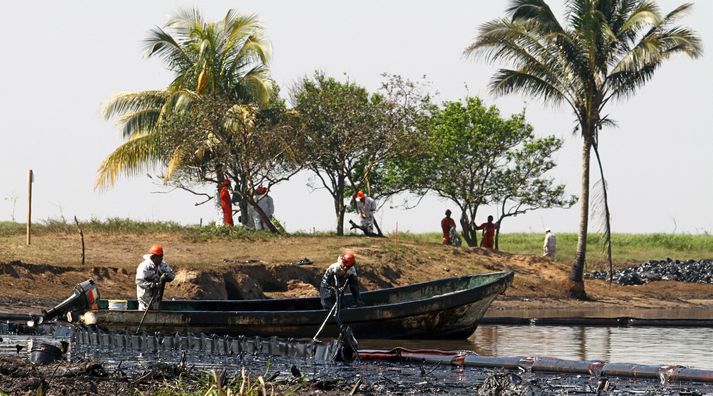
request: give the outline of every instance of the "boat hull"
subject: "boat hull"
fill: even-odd
[[[341,309],[341,321],[350,326],[357,338],[466,338],[473,333],[492,301],[512,283],[513,272],[505,272],[444,279],[407,286],[362,293],[367,306]],[[179,332],[255,336],[273,336],[303,338],[313,337],[327,315],[327,310],[321,309],[318,297],[290,299],[234,301],[167,301],[163,303],[161,311],[149,311],[141,327],[142,331]],[[102,328],[114,331],[136,331],[144,312],[135,310],[116,310],[100,309],[84,314]],[[335,318],[330,318],[320,336],[333,337],[339,335]],[[352,300],[350,295],[345,295],[345,305],[349,305]]]

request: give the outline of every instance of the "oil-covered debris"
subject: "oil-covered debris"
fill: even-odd
[[[333,361],[340,349],[339,343],[335,341],[327,343],[274,337],[250,337],[240,336],[236,337],[200,334],[170,334],[148,333],[136,334],[121,332],[106,332],[91,328],[78,328],[73,332],[72,343],[74,353],[83,353],[87,355],[100,355],[106,357],[119,350],[121,354],[129,352],[145,355],[170,355],[176,353],[186,352],[215,355],[264,354],[278,356],[283,356],[320,361]]]
[[[421,363],[399,363],[323,364],[281,357],[266,359],[260,356],[245,356],[240,361],[223,355],[221,362],[212,366],[206,364],[204,358],[193,357],[167,361],[146,360],[137,365],[137,356],[126,355],[126,361],[103,361],[79,359],[38,366],[23,358],[0,356],[0,391],[9,394],[37,394],[43,388],[48,394],[79,396],[101,394],[121,395],[154,394],[177,395],[190,393],[207,394],[211,387],[237,391],[245,378],[250,386],[264,386],[265,394],[375,395],[582,395],[702,395],[713,393],[713,385],[698,383],[661,383],[655,379],[583,376],[552,373],[537,373],[520,370],[489,369]],[[249,394],[262,394],[258,391]]]
[[[688,260],[684,261],[668,258],[665,260],[650,260],[636,267],[630,267],[619,270],[614,270],[613,275],[613,282],[624,285],[641,285],[651,281],[658,281],[667,280],[696,283],[713,283],[713,260]],[[598,279],[609,279],[609,273],[606,271],[595,271],[587,273],[587,277]]]

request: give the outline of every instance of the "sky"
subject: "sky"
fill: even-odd
[[[150,28],[163,25],[176,10],[197,7],[210,22],[222,18],[229,8],[259,16],[272,47],[270,65],[273,77],[284,93],[300,78],[317,70],[340,79],[348,78],[372,91],[378,89],[384,72],[398,74],[416,81],[424,76],[440,100],[458,100],[472,94],[499,108],[505,117],[527,108],[527,118],[539,136],[553,134],[566,140],[563,148],[554,156],[558,165],[550,174],[566,186],[569,194],[579,194],[581,139],[572,134],[575,119],[567,107],[544,107],[536,100],[514,95],[493,98],[486,87],[497,66],[464,57],[463,50],[473,40],[481,23],[503,16],[508,1],[290,1],[286,0],[224,1],[50,1],[16,0],[3,3],[5,19],[0,26],[4,53],[0,67],[3,82],[0,91],[0,221],[27,221],[27,170],[33,169],[32,221],[78,217],[80,221],[115,217],[192,224],[216,222],[220,217],[213,203],[195,206],[201,199],[181,191],[172,191],[144,176],[120,179],[110,191],[95,191],[96,172],[103,158],[122,142],[117,124],[100,117],[101,104],[118,92],[161,89],[173,78],[158,59],[146,59],[141,45]],[[710,118],[713,90],[713,1],[697,0],[693,12],[680,22],[696,30],[704,43],[704,57],[694,60],[681,56],[669,60],[634,98],[608,106],[608,112],[620,126],[602,132],[600,150],[609,187],[613,231],[624,233],[701,233],[713,231],[713,136]],[[330,195],[324,189],[309,189],[310,174],[303,173],[272,189],[277,216],[289,231],[334,231],[336,222]],[[453,204],[427,195],[415,209],[406,210],[386,201],[375,217],[384,231],[437,232],[446,207],[460,215]],[[557,232],[577,232],[578,206],[568,209],[539,210],[506,220],[502,232],[542,232],[547,226]],[[683,3],[683,0],[658,0],[664,13]],[[482,222],[496,210],[483,207],[475,220]],[[562,1],[550,0],[553,10],[561,16]],[[592,181],[600,178],[592,162]],[[598,230],[598,221],[591,220],[590,231]]]

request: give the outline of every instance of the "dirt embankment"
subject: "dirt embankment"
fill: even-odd
[[[176,271],[177,277],[166,289],[165,298],[236,299],[271,297],[315,296],[324,270],[344,251],[351,250],[357,255],[359,275],[363,288],[370,290],[431,280],[446,277],[511,269],[516,273],[514,285],[494,302],[490,314],[506,315],[530,309],[567,309],[572,311],[621,310],[623,315],[633,310],[646,309],[705,309],[713,305],[713,285],[665,281],[636,286],[610,285],[602,280],[587,280],[586,289],[592,301],[583,302],[570,300],[562,293],[570,268],[570,264],[533,256],[488,252],[481,249],[455,248],[432,244],[422,244],[381,239],[346,237],[292,237],[263,241],[187,241],[161,236],[159,240],[167,250],[166,259]],[[95,236],[90,246],[107,246],[88,253],[90,265],[83,266],[67,262],[77,248],[69,240],[35,238],[34,245],[53,243],[53,253],[40,248],[22,250],[16,247],[15,260],[0,261],[0,307],[3,311],[46,307],[69,296],[75,284],[87,279],[94,279],[99,285],[103,298],[133,298],[135,294],[135,269],[146,245],[145,236],[129,236],[123,238]],[[0,246],[9,242],[0,240]]]

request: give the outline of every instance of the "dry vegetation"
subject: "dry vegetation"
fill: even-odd
[[[105,298],[127,298],[135,294],[133,280],[135,268],[148,246],[153,243],[164,244],[166,259],[179,273],[179,277],[166,291],[167,298],[235,298],[235,285],[242,297],[266,296],[279,297],[316,295],[321,272],[345,250],[354,250],[357,256],[361,282],[368,290],[425,281],[445,277],[510,269],[516,272],[515,283],[493,306],[490,315],[522,314],[522,309],[561,308],[571,311],[595,312],[599,310],[613,310],[622,315],[639,314],[638,309],[666,309],[670,316],[685,315],[685,311],[706,309],[713,301],[713,285],[672,282],[657,282],[637,287],[611,286],[600,280],[587,280],[587,290],[593,301],[581,302],[565,299],[562,286],[569,272],[569,262],[551,261],[535,255],[486,252],[480,249],[446,247],[432,241],[429,237],[403,236],[397,241],[394,237],[381,239],[351,236],[309,235],[274,237],[267,234],[216,235],[183,229],[129,230],[85,229],[87,265],[81,266],[78,234],[69,227],[39,228],[31,246],[26,246],[24,236],[17,232],[0,233],[0,281],[5,287],[0,290],[0,296],[8,308],[40,307],[68,296],[74,284],[88,278],[96,279]],[[308,257],[314,264],[298,265],[293,263]]]

